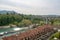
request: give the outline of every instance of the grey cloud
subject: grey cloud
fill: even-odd
[[[16,7],[22,8],[21,9],[17,11],[22,11],[23,13],[28,14],[28,13],[31,14],[40,14],[38,15],[42,14],[46,14],[55,13],[59,14],[60,12],[60,0],[21,0],[19,1],[24,1],[25,3],[28,2],[30,3],[28,5],[23,3],[18,3],[12,2],[8,0],[0,0],[0,4],[11,6]],[[4,9],[4,8],[3,7],[3,9]]]

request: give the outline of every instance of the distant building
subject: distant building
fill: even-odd
[[[16,25],[10,25],[10,28],[18,27]]]
[[[0,26],[0,28],[10,28],[10,26]]]
[[[11,25],[7,26],[0,26],[0,28],[13,28],[18,26],[15,25]]]

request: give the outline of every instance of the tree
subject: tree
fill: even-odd
[[[20,26],[28,26],[32,24],[32,22],[30,20],[24,19],[17,25]]]

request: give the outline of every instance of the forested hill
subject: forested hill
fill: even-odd
[[[28,26],[32,24],[41,24],[39,25],[45,24],[46,18],[51,18],[49,19],[54,18],[54,19],[58,18],[59,21],[60,19],[59,20],[60,16],[56,15],[26,15],[18,13],[14,11],[7,11],[3,10],[5,11],[0,11],[0,26],[8,25],[12,25],[10,24],[19,26],[23,27],[21,26]],[[49,21],[53,23],[54,21],[56,20],[49,20]],[[53,22],[52,22],[52,21],[53,21]]]
[[[11,14],[17,14],[15,13],[17,12],[13,11],[2,10],[1,9],[0,14],[8,14],[6,13]]]

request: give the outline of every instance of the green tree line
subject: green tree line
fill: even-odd
[[[0,14],[0,26],[10,25],[11,24],[19,26],[27,26],[33,24],[39,24],[41,20],[42,22],[43,20],[42,19],[34,17],[35,16],[29,15],[17,14],[18,13],[14,14],[11,14],[8,13],[4,14]]]
[[[38,17],[34,15],[25,15],[16,13],[12,13],[12,14],[7,12],[6,14],[0,14],[0,26],[11,25],[9,24],[20,26],[27,26],[33,24],[37,24],[41,25],[46,24],[46,18],[40,17]],[[49,24],[56,25],[60,25],[60,19],[58,18],[51,19],[51,17],[49,20],[47,19],[49,23]]]

